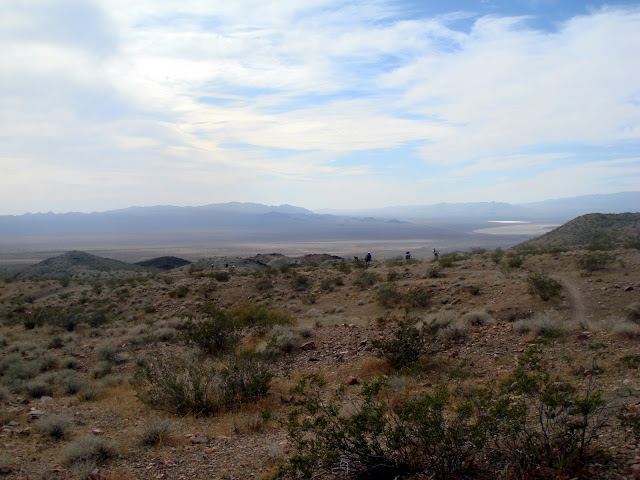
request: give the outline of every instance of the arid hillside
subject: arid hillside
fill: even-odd
[[[152,479],[313,478],[467,478],[490,479],[639,478],[640,459],[640,250],[633,248],[574,247],[452,253],[433,258],[377,260],[374,250],[371,265],[325,255],[291,258],[271,253],[246,259],[210,258],[167,271],[141,269],[116,275],[101,262],[102,269],[43,280],[36,275],[5,279],[0,289],[0,479]]]

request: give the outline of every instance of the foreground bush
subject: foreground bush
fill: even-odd
[[[158,356],[136,372],[134,382],[137,394],[141,401],[156,408],[179,414],[212,415],[233,408],[264,395],[268,392],[272,376],[267,366],[254,357],[232,357],[225,366],[219,367],[206,360],[187,360],[177,356],[163,357]]]
[[[387,397],[384,380],[365,384],[356,400],[345,399],[343,390],[327,398],[323,380],[312,376],[303,377],[294,391],[300,396],[299,407],[289,417],[288,427],[295,453],[280,472],[281,476],[291,478],[311,478],[320,471],[334,470],[336,474],[350,474],[350,478],[420,478],[441,479],[464,478],[522,478],[533,479],[570,478],[585,472],[585,467],[604,458],[595,443],[613,417],[602,396],[591,384],[579,387],[553,376],[538,350],[531,350],[519,359],[519,364],[502,384],[454,395],[445,385],[431,391],[399,399]],[[636,419],[624,413],[621,417],[625,426],[636,427]]]

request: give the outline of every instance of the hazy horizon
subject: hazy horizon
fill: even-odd
[[[33,212],[105,211],[137,205],[202,205],[232,201],[301,206],[311,210],[488,201],[522,203],[583,195],[638,190],[640,175],[640,1],[625,0],[583,2],[567,0],[515,0],[424,2],[409,0],[274,2],[242,0],[236,2],[87,0],[82,2],[34,0],[19,2],[1,0],[0,43],[4,53],[0,62],[0,124],[3,139],[0,143],[0,215]]]

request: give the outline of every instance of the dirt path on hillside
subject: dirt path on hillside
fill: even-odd
[[[563,286],[571,306],[572,316],[572,320],[578,325],[586,325],[587,320],[586,316],[584,303],[577,287],[571,279],[563,275],[554,275],[553,277],[562,283]]]

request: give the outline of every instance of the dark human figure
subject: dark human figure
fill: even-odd
[[[365,265],[367,268],[370,262],[372,257],[370,252],[367,252],[366,256],[365,254]]]
[[[354,262],[357,263],[359,262],[359,257],[357,256],[352,257],[354,258]]]
[[[405,258],[407,261],[411,259],[411,254],[408,250],[405,254]]]
[[[433,254],[436,259],[437,260],[439,256],[439,252],[434,248],[433,250]]]

